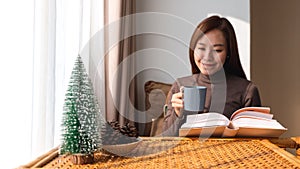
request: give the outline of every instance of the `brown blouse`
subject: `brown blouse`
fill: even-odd
[[[207,76],[202,74],[194,74],[194,75],[177,79],[173,84],[168,94],[166,102],[167,104],[167,111],[165,115],[163,127],[164,132],[163,133],[164,136],[178,136],[178,131],[180,127],[185,121],[185,115],[192,112],[183,112],[183,117],[178,117],[173,108],[171,104],[171,99],[173,94],[179,92],[181,86],[207,86],[206,96],[206,100],[205,105],[204,112],[217,112],[222,113],[229,118],[233,112],[243,107],[256,106],[261,106],[260,96],[257,88],[252,82],[234,75],[218,72],[211,76]]]

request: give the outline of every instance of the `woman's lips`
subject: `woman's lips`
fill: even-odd
[[[208,67],[213,67],[217,64],[213,63],[202,63],[203,66]]]

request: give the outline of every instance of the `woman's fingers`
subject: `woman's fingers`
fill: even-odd
[[[171,104],[172,102],[172,107],[174,107],[175,111],[175,112],[177,115],[178,116],[182,115],[180,113],[180,109],[184,107],[183,106],[182,93],[180,92],[178,93],[176,93],[172,95]]]
[[[182,104],[176,103],[172,103],[172,107],[179,108],[183,108],[183,104],[181,103]]]
[[[178,93],[176,93],[172,95],[172,97],[171,101],[182,100],[182,93],[180,92]]]
[[[176,93],[172,95],[172,100],[171,98],[172,106],[174,103],[174,105],[178,104],[180,104],[178,105],[183,104],[182,95],[182,93]]]

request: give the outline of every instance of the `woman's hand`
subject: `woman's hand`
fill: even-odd
[[[174,107],[175,112],[179,118],[180,116],[181,118],[181,111],[182,113],[181,109],[183,108],[183,101],[182,96],[183,96],[182,92],[179,92],[174,94],[173,93],[171,101],[172,105],[172,107]]]

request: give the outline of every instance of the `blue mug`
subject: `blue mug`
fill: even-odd
[[[184,110],[189,111],[197,112],[205,110],[204,109],[204,108],[206,97],[206,92],[207,88],[204,86],[184,86],[182,89],[183,94]]]

